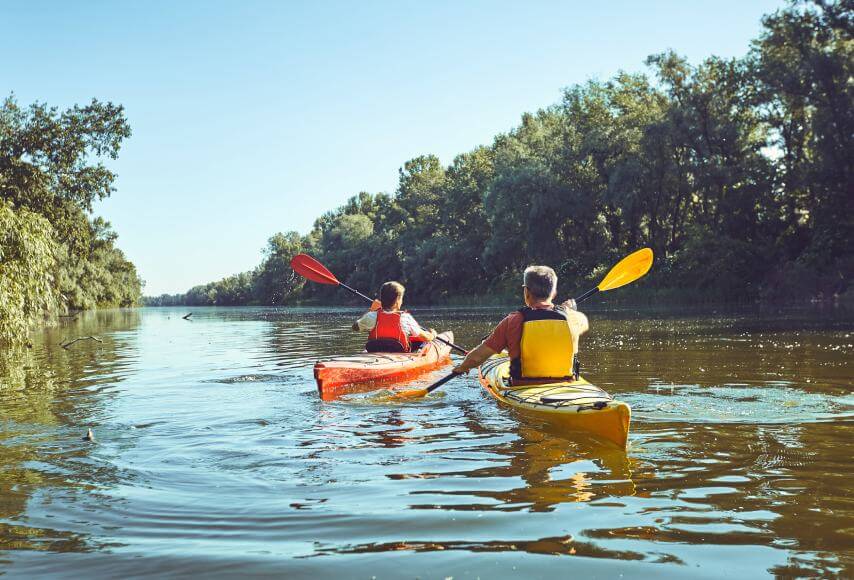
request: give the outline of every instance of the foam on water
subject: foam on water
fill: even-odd
[[[781,424],[832,421],[854,419],[854,395],[837,396],[807,392],[780,382],[758,387],[745,384],[728,384],[717,386],[652,384],[648,392],[623,394],[619,397],[632,406],[634,420],[651,422],[666,421],[677,421],[709,423]]]

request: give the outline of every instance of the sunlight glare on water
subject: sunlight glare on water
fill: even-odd
[[[765,386],[753,386],[738,384],[707,387],[696,385],[650,385],[649,392],[625,395],[622,399],[631,404],[635,421],[674,421],[724,423],[797,423],[821,421],[836,421],[844,419],[854,419],[854,395],[836,396],[807,392],[784,383],[780,384],[771,383]]]

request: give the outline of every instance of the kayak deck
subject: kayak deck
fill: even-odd
[[[435,339],[414,353],[363,353],[355,355],[339,356],[318,361],[314,367],[314,376],[322,399],[327,400],[352,389],[347,388],[353,385],[368,383],[380,383],[389,381],[410,379],[447,364],[450,360],[451,347]],[[448,331],[438,335],[448,342],[453,342],[454,336],[452,332]]]
[[[482,386],[496,399],[528,416],[546,421],[568,431],[583,432],[611,442],[624,449],[627,444],[631,411],[627,404],[613,399],[607,392],[583,379],[542,384],[510,386],[510,359],[506,356],[496,355],[481,365],[478,375]]]

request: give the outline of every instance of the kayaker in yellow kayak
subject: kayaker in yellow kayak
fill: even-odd
[[[545,266],[530,266],[523,273],[523,288],[525,307],[506,316],[480,345],[471,351],[459,365],[454,368],[454,373],[465,373],[479,366],[491,356],[506,350],[511,358],[511,378],[515,383],[538,382],[573,377],[574,356],[578,351],[579,337],[589,329],[588,318],[582,313],[577,311],[574,300],[570,299],[560,305],[553,304],[557,289],[557,276],[552,268]]]
[[[357,320],[352,326],[355,331],[370,332],[365,348],[369,352],[410,352],[418,350],[424,343],[434,340],[437,333],[434,329],[424,330],[408,312],[401,311],[405,289],[403,285],[394,281],[383,283],[380,289],[380,299],[375,301],[370,310]]]

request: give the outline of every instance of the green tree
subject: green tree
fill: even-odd
[[[115,246],[116,235],[105,220],[90,217],[93,202],[111,195],[115,176],[103,163],[104,158],[116,159],[122,141],[131,134],[122,107],[93,100],[89,105],[72,107],[63,111],[38,103],[26,108],[19,107],[14,97],[7,97],[0,108],[0,197],[19,215],[39,214],[49,222],[55,244],[55,255],[53,277],[60,293],[59,305],[68,309],[82,309],[103,306],[129,306],[137,303],[141,295],[142,283],[134,267]]]
[[[254,300],[260,304],[271,305],[285,304],[289,300],[294,298],[305,283],[303,279],[295,274],[290,267],[290,261],[296,254],[309,251],[311,246],[309,240],[302,237],[296,232],[276,233],[270,238],[264,252],[264,259],[254,276],[254,281],[251,293]]]
[[[46,219],[28,210],[14,211],[8,202],[0,200],[0,342],[20,340],[27,332],[29,326],[47,316],[57,307],[58,293],[55,277],[55,260],[56,244],[51,227]]]
[[[763,19],[764,30],[748,59],[756,79],[757,105],[772,130],[769,146],[779,152],[777,196],[784,211],[785,229],[777,240],[785,260],[789,260],[792,276],[782,276],[781,280],[790,280],[805,267],[814,272],[812,279],[815,285],[797,289],[831,294],[843,291],[854,272],[854,259],[850,250],[854,241],[854,195],[852,189],[852,153],[854,149],[854,51],[854,4],[849,0],[835,2],[821,1],[798,2]]]
[[[23,110],[13,97],[7,97],[0,110],[0,195],[16,207],[23,207],[45,216],[54,227],[59,241],[69,245],[73,251],[87,244],[84,212],[91,212],[93,201],[109,196],[114,190],[113,183],[116,176],[98,158],[117,158],[122,141],[130,136],[131,132],[124,115],[123,107],[95,100],[83,107],[76,105],[64,111],[38,102]]]

